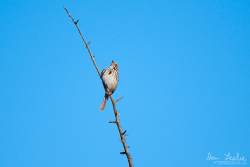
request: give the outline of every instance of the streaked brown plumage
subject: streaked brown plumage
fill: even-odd
[[[118,64],[114,61],[112,61],[111,65],[107,68],[102,71],[101,76],[102,81],[105,89],[105,94],[104,99],[101,106],[101,111],[103,111],[105,109],[106,103],[110,95],[112,95],[116,89],[118,84],[119,78],[119,68]]]

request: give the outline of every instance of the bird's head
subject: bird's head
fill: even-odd
[[[111,63],[112,69],[117,70],[119,69],[119,65],[113,60],[112,61],[112,65]]]

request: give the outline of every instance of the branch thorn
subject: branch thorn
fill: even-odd
[[[116,124],[118,122],[114,121],[110,121],[107,123],[112,123]]]
[[[127,153],[124,151],[119,153],[123,155]]]
[[[127,131],[126,129],[122,134],[123,135],[125,135]]]
[[[79,19],[73,22],[75,23],[73,24],[77,25],[79,21]]]

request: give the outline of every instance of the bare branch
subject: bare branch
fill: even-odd
[[[123,97],[118,98],[116,101],[114,100],[113,96],[110,96],[110,97],[112,104],[115,117],[115,121],[109,121],[109,123],[115,123],[117,126],[120,137],[121,142],[123,146],[124,150],[123,152],[120,152],[120,154],[125,154],[127,158],[129,166],[130,167],[134,167],[133,160],[131,155],[129,151],[129,147],[127,143],[126,142],[126,134],[125,136],[126,130],[124,132],[121,125],[120,116],[120,115],[117,109],[116,103],[122,99]],[[102,80],[101,75],[101,73],[97,65],[94,54],[92,52],[87,41],[84,37],[78,25],[79,19],[77,20],[75,20],[73,16],[70,13],[66,7],[64,7],[65,10],[67,14],[75,26],[78,31],[79,34],[81,38],[85,48],[86,48],[89,54],[95,68],[101,80]]]
[[[84,37],[78,25],[79,18],[76,22],[74,18],[70,13],[66,7],[64,7],[64,8],[70,19],[71,19],[75,26],[78,31],[79,34],[85,47],[87,50],[90,56],[94,66],[99,76],[100,77],[101,77],[101,73],[97,65],[94,54],[92,52],[88,44],[86,39]]]
[[[126,154],[128,160],[129,166],[129,167],[133,167],[134,166],[133,164],[133,160],[131,155],[129,151],[129,146],[127,145],[125,135],[123,135],[123,130],[121,125],[120,116],[119,112],[117,110],[116,103],[113,97],[111,95],[110,97],[112,104],[114,113],[116,120],[117,123],[116,123],[119,133],[121,141],[123,145],[124,151],[125,149],[124,154]]]

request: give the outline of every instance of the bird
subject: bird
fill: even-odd
[[[105,91],[105,93],[103,101],[101,105],[101,111],[104,111],[105,107],[109,97],[110,96],[114,93],[118,85],[119,79],[119,66],[113,59],[112,62],[110,66],[104,69],[103,70],[101,73],[101,77],[100,75]]]

